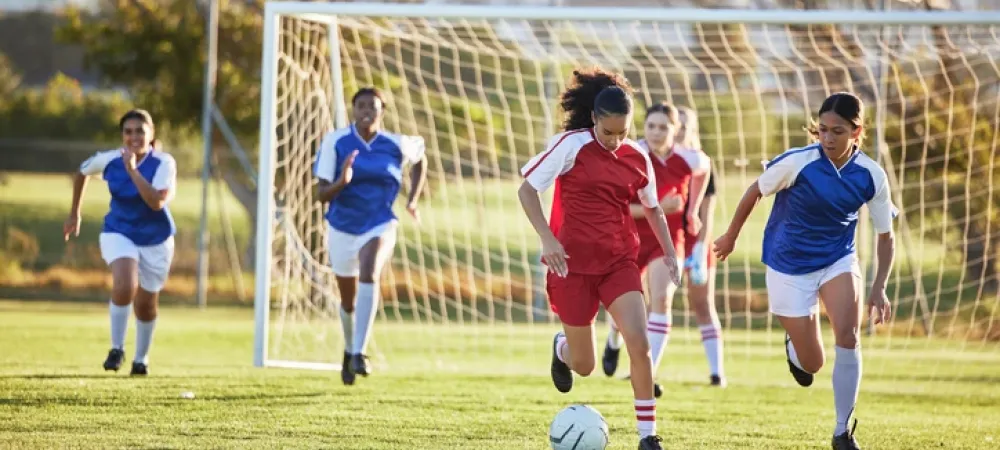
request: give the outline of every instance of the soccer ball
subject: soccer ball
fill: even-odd
[[[571,405],[559,412],[554,419],[550,427],[549,436],[552,450],[605,450],[609,442],[608,427],[602,415],[594,408],[584,405]]]

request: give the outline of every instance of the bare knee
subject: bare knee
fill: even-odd
[[[813,374],[818,373],[823,367],[825,360],[825,355],[823,350],[819,347],[818,351],[809,352],[804,354],[797,352],[797,356],[802,369]]]
[[[626,345],[630,358],[636,358],[642,355],[647,355],[650,351],[650,344],[645,330],[636,330],[630,329],[628,330],[620,330]]]
[[[155,320],[158,316],[158,293],[151,293],[140,290],[136,297],[134,305],[134,313],[137,319],[141,321],[147,322]]]
[[[859,345],[859,337],[858,328],[853,328],[835,330],[835,343],[839,348],[854,349]]]
[[[113,282],[111,299],[113,303],[119,306],[125,306],[131,304],[135,296],[137,288],[137,281],[132,277],[123,276],[114,278]]]
[[[596,363],[592,354],[590,357],[584,356],[574,356],[572,362],[572,369],[581,376],[585,377],[590,375],[594,371]]]

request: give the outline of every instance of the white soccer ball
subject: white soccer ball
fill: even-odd
[[[584,405],[571,405],[559,412],[555,417],[550,427],[549,438],[553,450],[605,450],[609,442],[608,426],[602,415],[594,408]]]

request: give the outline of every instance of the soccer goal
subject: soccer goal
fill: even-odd
[[[868,105],[867,152],[886,167],[901,214],[896,223],[897,260],[888,289],[898,316],[865,338],[866,348],[898,352],[916,362],[926,350],[996,361],[1000,326],[996,258],[1000,234],[1000,192],[995,185],[1000,105],[999,14],[991,12],[890,12],[518,7],[299,2],[268,2],[264,25],[257,226],[255,365],[336,369],[342,350],[336,283],[327,265],[324,208],[315,198],[311,169],[322,135],[351,121],[348,99],[359,87],[376,86],[387,95],[386,129],[426,139],[430,175],[418,225],[403,212],[395,254],[381,281],[383,299],[374,328],[373,355],[376,368],[532,371],[528,365],[545,359],[556,321],[546,304],[537,254],[540,247],[517,201],[518,170],[562,125],[556,98],[575,67],[598,65],[623,72],[637,90],[638,109],[662,99],[697,110],[702,142],[717,172],[716,234],[725,227],[742,192],[762,170],[761,162],[810,140],[803,128],[826,95],[843,89],[859,94]],[[759,354],[780,355],[781,335],[767,309],[759,251],[769,200],[765,200],[748,224],[735,253],[718,271],[716,303],[727,341],[727,364],[738,366]],[[676,345],[697,347],[699,336],[683,291],[673,305]],[[873,233],[863,216],[858,243],[864,267],[872,273]],[[466,355],[494,355],[494,365]]]

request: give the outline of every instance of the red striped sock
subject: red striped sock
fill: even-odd
[[[656,403],[656,399],[643,400],[635,399],[635,407],[637,423],[637,428],[640,435],[640,439],[656,434],[655,407]]]

